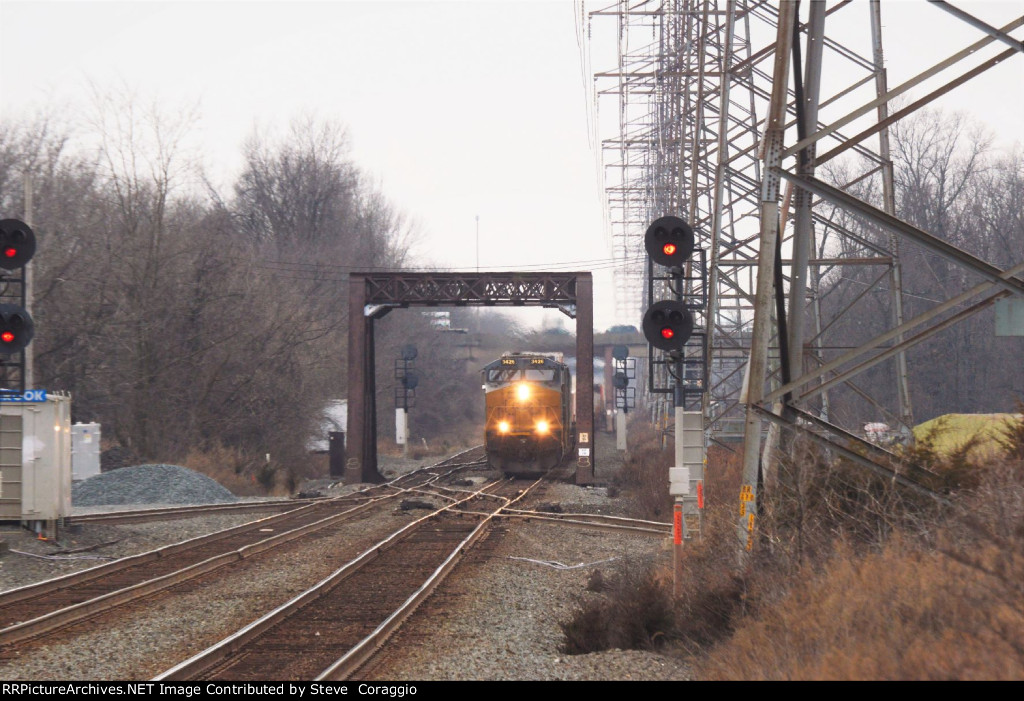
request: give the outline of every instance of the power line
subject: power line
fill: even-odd
[[[266,261],[253,266],[257,268],[286,273],[297,273],[314,274],[322,272],[329,274],[360,272],[384,272],[393,273],[421,271],[450,272],[455,273],[469,273],[473,271],[432,267],[382,266],[348,265],[321,263],[308,263],[296,261]],[[491,267],[489,272],[543,271],[547,270],[563,272],[576,270],[597,270],[618,268],[642,263],[644,258],[639,256],[631,258],[604,258],[548,263],[515,264],[495,266]]]

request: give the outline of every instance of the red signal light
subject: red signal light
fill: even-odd
[[[663,300],[653,304],[644,314],[642,325],[644,335],[653,347],[666,351],[680,351],[693,332],[693,317],[682,301],[674,300]],[[660,245],[656,250],[661,251]]]
[[[694,250],[695,234],[691,226],[681,219],[674,216],[666,216],[655,220],[648,228],[644,236],[644,248],[648,255],[654,263],[668,267],[678,267],[691,256]]]
[[[7,270],[13,270],[24,267],[32,258],[36,249],[36,242],[35,235],[27,224],[17,219],[0,219],[0,268]]]
[[[28,312],[22,307],[11,304],[0,304],[0,355],[10,355],[22,351],[32,340],[34,333],[34,324]],[[4,248],[0,246],[0,253]]]

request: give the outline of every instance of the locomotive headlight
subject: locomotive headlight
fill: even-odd
[[[517,390],[517,396],[520,401],[526,401],[530,396],[530,389],[529,385],[523,383],[518,385]]]
[[[507,421],[500,421],[498,424],[498,429],[500,433],[508,433],[510,426]]]
[[[549,424],[546,420],[541,420],[537,422],[536,427],[537,432],[541,434],[546,434],[549,430]]]

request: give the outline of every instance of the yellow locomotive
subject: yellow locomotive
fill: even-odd
[[[485,444],[489,465],[509,475],[537,475],[557,466],[571,450],[575,433],[574,427],[572,379],[568,366],[551,355],[535,353],[508,353],[485,366],[482,372],[486,411]]]

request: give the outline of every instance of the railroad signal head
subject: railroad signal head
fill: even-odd
[[[418,385],[418,374],[413,371],[407,371],[402,379],[402,384],[405,389],[415,389]]]
[[[34,324],[31,317],[25,309],[19,306],[10,304],[0,304],[0,354],[10,355],[22,351],[32,340],[34,333]]]
[[[628,387],[628,379],[625,373],[620,372],[613,374],[612,382],[614,389],[624,389]]]
[[[644,334],[650,344],[656,348],[667,351],[681,350],[693,332],[693,316],[681,301],[665,300],[653,304],[645,313],[642,324]]]
[[[694,233],[690,225],[678,217],[670,216],[664,216],[654,221],[648,228],[645,235],[645,248],[648,254],[655,262],[668,267],[681,267],[685,261],[689,259],[694,249]]]
[[[8,270],[14,270],[25,266],[34,255],[36,248],[36,240],[32,229],[22,221],[15,219],[0,220],[0,268]]]

